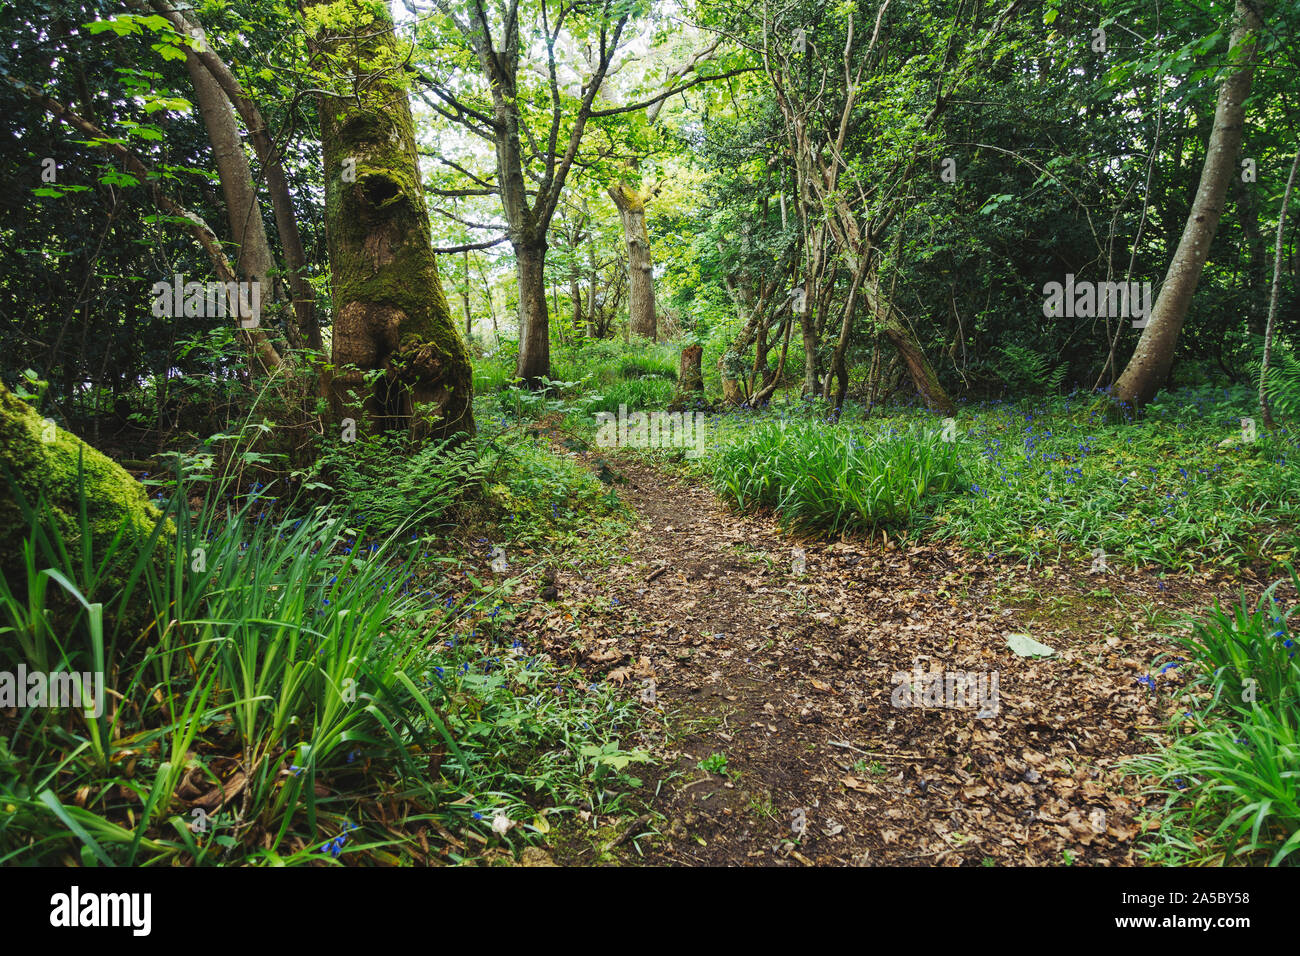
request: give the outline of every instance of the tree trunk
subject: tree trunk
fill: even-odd
[[[668,411],[678,411],[702,409],[707,405],[702,374],[702,361],[703,349],[701,345],[695,344],[684,348],[680,356],[679,377],[673,400],[668,407]]]
[[[275,147],[267,124],[228,66],[216,56],[206,42],[201,42],[198,49],[186,54],[196,57],[221,88],[248,128],[249,137],[261,165],[287,268],[287,282],[292,292],[297,325],[313,349],[323,353],[322,334],[314,313],[315,293],[307,281],[306,257],[280,154]],[[171,7],[170,0],[127,0],[132,7],[147,12],[150,6],[180,33],[202,37],[202,28],[191,10],[187,17]]]
[[[1259,400],[1262,422],[1270,430],[1275,427],[1271,406],[1267,394],[1266,381],[1269,364],[1280,285],[1284,232],[1288,206],[1300,160],[1300,150],[1293,161],[1283,195],[1276,238],[1273,274],[1265,331],[1259,383]]]
[[[904,319],[887,299],[878,295],[871,284],[862,287],[862,294],[876,319],[876,325],[895,348],[902,359],[919,394],[931,410],[947,415],[955,414],[955,405],[938,380],[937,374],[909,329]]]
[[[465,274],[463,302],[465,321],[465,341],[468,345],[472,336],[472,318],[470,298],[471,292],[471,279],[469,250],[465,250],[463,258]]]
[[[570,280],[570,293],[571,319],[575,340],[581,338],[583,334],[583,327],[582,294],[577,272],[575,270]]]
[[[652,263],[646,221],[645,198],[640,192],[624,184],[609,187],[608,192],[620,213],[628,257],[630,334],[653,340],[657,339],[657,325]]]
[[[809,306],[799,316],[805,359],[804,379],[801,391],[804,397],[811,399],[818,394],[819,366],[817,352],[819,341],[813,309]]]
[[[1176,345],[1222,214],[1228,184],[1238,167],[1236,161],[1243,135],[1245,104],[1253,79],[1256,39],[1262,24],[1247,0],[1237,0],[1235,7],[1236,22],[1231,37],[1229,59],[1237,64],[1221,81],[1211,133],[1197,193],[1165,280],[1131,359],[1116,384],[1113,398],[1122,406],[1138,412],[1148,404],[1165,381],[1173,361]]]
[[[1246,280],[1247,294],[1245,306],[1247,326],[1252,335],[1264,335],[1264,316],[1268,285],[1265,261],[1266,251],[1264,238],[1259,226],[1258,207],[1255,184],[1242,182],[1240,176],[1233,176],[1235,200],[1242,231],[1246,255]]]
[[[539,377],[550,376],[549,317],[544,285],[545,257],[545,243],[539,246],[517,246],[515,250],[519,298],[519,347],[517,373],[531,388],[537,385]]]
[[[326,220],[334,306],[333,379],[331,386],[336,414],[384,430],[406,430],[415,441],[475,432],[472,411],[472,369],[439,280],[416,151],[414,130],[406,92],[397,79],[401,59],[387,7],[348,0],[348,28],[339,32],[318,26],[311,38],[314,50],[329,62],[374,71],[363,77],[336,77],[349,95],[320,95],[320,111],[326,185]],[[381,373],[370,385],[365,380],[370,372]]]
[[[249,163],[243,147],[233,109],[217,82],[203,66],[195,54],[187,49],[185,61],[194,87],[199,112],[210,141],[223,195],[232,236],[238,251],[234,264],[236,273],[241,280],[259,283],[261,303],[280,298],[276,293],[275,283],[269,280],[276,267],[267,237]],[[286,325],[291,343],[301,349],[302,343],[298,335],[296,318],[291,316]],[[261,336],[265,337],[265,326],[260,326]]]

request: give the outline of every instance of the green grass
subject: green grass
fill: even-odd
[[[647,377],[658,377],[671,382],[676,382],[678,376],[677,369],[671,361],[654,354],[647,355],[630,355],[621,360],[617,367],[618,377],[622,379],[635,379]]]
[[[1143,421],[1109,425],[1088,411],[1087,403],[1065,400],[1034,406],[998,405],[959,416],[957,433],[963,461],[970,477],[969,494],[948,500],[935,520],[935,532],[978,550],[1021,558],[1032,564],[1055,560],[1068,550],[1079,556],[1102,548],[1111,563],[1145,564],[1188,570],[1213,563],[1232,567],[1260,559],[1275,567],[1295,557],[1298,543],[1294,528],[1300,503],[1300,465],[1296,436],[1286,428],[1271,434],[1259,427],[1254,443],[1241,443],[1239,419],[1254,414],[1249,392],[1216,390],[1181,391],[1150,407]]]
[[[629,346],[618,340],[585,341],[579,347],[567,346],[556,347],[552,353],[552,378],[567,381],[587,380],[589,389],[599,390],[620,381],[651,377],[660,378],[670,383],[675,382],[683,343],[638,341]]]
[[[617,382],[588,397],[583,404],[585,414],[593,416],[598,412],[611,412],[617,414],[621,405],[626,407],[628,411],[663,409],[671,400],[674,389],[673,383],[657,377],[646,377],[637,379]]]
[[[499,361],[481,360],[475,364],[473,374],[473,391],[476,396],[495,394],[505,389],[510,382],[515,379],[515,371],[513,365],[509,366]]]
[[[1160,668],[1188,667],[1190,681],[1176,693],[1177,717],[1172,721],[1169,740],[1160,740],[1158,750],[1130,761],[1127,770],[1149,782],[1150,791],[1164,798],[1157,830],[1145,846],[1146,856],[1159,862],[1184,864],[1293,865],[1300,861],[1300,676],[1290,610],[1277,602],[1275,583],[1253,604],[1243,593],[1237,607],[1218,607],[1177,641],[1188,655],[1187,662],[1169,660]],[[1290,581],[1300,589],[1300,580],[1292,569]],[[1162,675],[1152,677],[1158,691]]]
[[[191,514],[192,488],[175,485],[167,508],[178,533],[160,536],[161,562],[128,554],[130,600],[142,604],[151,623],[138,633],[118,633],[116,596],[97,604],[83,597],[108,555],[83,555],[75,542],[60,540],[43,506],[27,502],[26,578],[0,582],[0,661],[4,670],[89,671],[103,674],[109,707],[97,717],[78,709],[21,708],[0,727],[0,863],[139,865],[281,864],[412,861],[422,858],[417,832],[422,822],[474,829],[509,846],[541,839],[539,812],[616,812],[637,782],[628,767],[648,758],[620,744],[636,726],[636,706],[607,688],[589,687],[577,671],[555,665],[531,647],[520,577],[482,584],[457,556],[429,554],[429,539],[403,525],[369,537],[336,508],[276,509],[267,489],[236,497],[228,482],[214,482],[200,511]],[[234,792],[201,831],[194,829],[193,800],[225,785]],[[400,824],[376,804],[397,799],[404,808]],[[516,825],[500,836],[491,827],[502,814]]]
[[[964,485],[955,444],[944,441],[938,431],[918,427],[900,431],[849,424],[832,425],[816,420],[766,420],[721,434],[701,466],[718,494],[741,508],[771,508],[790,526],[834,532],[906,525],[918,511],[934,507],[940,498]]]
[[[738,508],[774,508],[789,524],[825,532],[887,526],[913,537],[924,535],[956,541],[976,552],[1033,566],[1068,559],[1092,559],[1100,548],[1111,570],[1144,565],[1177,571],[1258,563],[1276,569],[1300,556],[1300,436],[1286,425],[1271,433],[1257,426],[1254,441],[1244,442],[1239,419],[1256,415],[1250,390],[1190,389],[1163,395],[1141,422],[1109,423],[1094,413],[1088,397],[983,405],[958,411],[952,443],[942,443],[943,419],[921,409],[892,409],[864,421],[858,408],[848,404],[839,424],[821,418],[819,403],[778,404],[760,413],[744,412],[710,417],[710,453],[693,469]]]

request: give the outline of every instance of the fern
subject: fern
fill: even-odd
[[[1012,391],[1045,391],[1051,394],[1059,391],[1068,368],[1068,363],[1062,363],[1053,369],[1045,355],[1022,345],[1014,343],[998,349],[1000,356],[993,362],[993,370]]]
[[[1300,414],[1300,360],[1291,344],[1275,340],[1270,355],[1268,374],[1265,390],[1274,417],[1291,419]],[[1252,385],[1257,386],[1262,362],[1263,346],[1261,341],[1257,346],[1254,360],[1249,363]]]

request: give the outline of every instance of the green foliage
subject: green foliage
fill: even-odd
[[[618,382],[602,389],[600,393],[589,396],[582,407],[589,414],[593,415],[598,412],[618,413],[620,405],[625,405],[628,411],[652,409],[663,409],[671,400],[674,388],[671,382],[659,377],[647,377]]]
[[[1043,354],[1016,343],[997,348],[997,357],[993,363],[993,368],[998,376],[1014,394],[1038,392],[1054,393],[1059,390],[1069,366],[1063,363],[1052,369],[1048,358]]]
[[[374,531],[389,531],[402,526],[425,527],[448,523],[454,516],[458,506],[471,499],[485,487],[499,461],[499,454],[482,440],[429,442],[412,451],[405,436],[383,434],[348,443],[337,441],[329,443],[318,461],[319,478],[332,489],[335,499],[346,502],[354,521]]]
[[[552,355],[552,367],[555,377],[573,381],[584,380],[599,388],[624,380],[633,380],[648,376],[676,382],[676,371],[681,349],[681,344],[669,342],[652,343],[639,341],[629,345],[619,340],[585,340],[578,345],[557,348]]]
[[[343,514],[319,507],[296,519],[271,517],[267,499],[252,493],[233,511],[214,493],[193,513],[190,489],[180,484],[165,511],[178,527],[168,565],[160,570],[140,556],[135,564],[150,623],[116,648],[105,626],[102,604],[84,598],[98,553],[84,566],[48,509],[32,513],[23,578],[0,580],[0,670],[93,671],[107,688],[103,711],[24,706],[0,722],[0,862],[130,865],[293,864],[336,860],[344,853],[391,864],[420,855],[419,841],[368,815],[378,779],[397,783],[409,808],[407,824],[426,819],[488,831],[502,813],[518,825],[505,840],[527,840],[541,802],[557,813],[583,806],[600,813],[616,811],[625,789],[638,783],[624,771],[646,755],[620,749],[619,738],[633,729],[633,708],[540,657],[525,656],[519,637],[508,647],[517,616],[507,583],[490,591],[466,589],[461,574],[441,584],[420,547],[400,534],[360,540]],[[82,609],[55,634],[46,626],[51,588],[70,596]],[[197,793],[210,815],[194,828]],[[220,807],[222,786],[235,788]]]
[[[636,379],[646,377],[658,377],[674,383],[678,378],[677,370],[671,362],[653,355],[630,355],[621,360],[618,365],[618,376],[623,379]]]
[[[716,491],[741,508],[771,507],[791,526],[835,532],[907,525],[916,513],[932,508],[939,498],[962,487],[965,483],[956,444],[943,441],[938,429],[872,429],[850,424],[832,425],[816,420],[768,420],[720,438],[718,446],[708,455],[703,466]]]
[[[713,753],[701,760],[698,765],[702,769],[709,773],[725,776],[729,775],[728,759],[725,753]]]
[[[1266,386],[1266,395],[1275,418],[1294,420],[1300,417],[1300,360],[1291,346],[1283,342],[1275,342],[1270,353],[1270,362]],[[1262,342],[1258,348],[1255,361],[1249,366],[1252,381],[1258,381],[1262,358]]]
[[[1176,642],[1190,655],[1191,681],[1175,692],[1176,712],[1169,735],[1154,752],[1131,760],[1128,771],[1152,780],[1152,790],[1165,798],[1158,830],[1146,849],[1149,856],[1166,862],[1294,865],[1300,845],[1300,660],[1290,619],[1295,608],[1284,608],[1276,599],[1277,582],[1253,604],[1243,591],[1235,608],[1218,606]],[[1300,587],[1295,570],[1288,568],[1291,584]],[[1163,668],[1180,667],[1179,661],[1170,660]]]
[[[488,395],[503,391],[514,376],[513,369],[507,367],[499,361],[483,360],[475,363],[473,385],[475,396]]]
[[[542,441],[512,441],[508,446],[509,456],[500,481],[489,488],[491,501],[502,514],[505,526],[517,540],[529,540],[590,530],[591,521],[622,514],[623,509],[589,470],[571,458],[554,454]]]
[[[1160,394],[1142,421],[1119,425],[1105,422],[1086,395],[1050,403],[986,405],[958,422],[957,435],[971,484],[970,494],[949,500],[934,521],[936,534],[988,552],[1015,556],[1034,564],[1057,559],[1067,549],[1079,554],[1097,548],[1128,563],[1192,569],[1213,562],[1229,567],[1256,560],[1279,562],[1295,556],[1297,543],[1291,528],[1300,507],[1300,462],[1295,435],[1283,429],[1273,435],[1261,428],[1254,443],[1244,442],[1239,418],[1255,414],[1249,390],[1202,389]]]

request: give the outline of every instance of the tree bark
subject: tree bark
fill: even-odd
[[[1222,79],[1217,99],[1214,120],[1197,192],[1180,240],[1158,296],[1131,359],[1116,384],[1113,397],[1122,407],[1138,412],[1148,404],[1165,381],[1171,368],[1179,335],[1220,221],[1228,185],[1237,168],[1236,162],[1243,136],[1245,103],[1253,81],[1256,41],[1262,25],[1251,4],[1237,0],[1235,7],[1235,25],[1230,40],[1229,59],[1236,64]]]
[[[247,126],[250,140],[261,165],[287,268],[287,281],[293,296],[294,312],[298,326],[310,346],[320,353],[324,348],[320,327],[315,317],[315,294],[307,280],[306,256],[281,158],[272,141],[269,127],[230,69],[204,41],[192,53],[220,86]],[[132,7],[146,11],[150,8],[168,20],[179,33],[190,35],[201,26],[191,11],[188,18],[172,7],[169,0],[127,0]]]
[[[244,151],[233,109],[219,85],[203,66],[194,53],[187,49],[185,61],[194,87],[199,113],[209,138],[224,198],[231,234],[238,250],[234,264],[237,275],[243,280],[260,283],[262,303],[276,299],[274,282],[270,280],[276,266],[269,244],[247,157]],[[290,342],[301,347],[295,319],[291,317],[287,324]]]
[[[519,347],[517,375],[531,386],[537,384],[539,378],[550,375],[549,317],[544,278],[546,245],[544,241],[539,245],[522,245],[516,247],[516,271],[519,295]]]
[[[1267,395],[1266,380],[1270,359],[1275,319],[1280,287],[1280,279],[1285,225],[1288,207],[1298,167],[1300,163],[1300,150],[1293,161],[1283,195],[1276,237],[1272,284],[1264,334],[1264,342],[1260,373],[1259,390],[1259,400],[1262,422],[1269,430],[1275,427],[1271,406]]]
[[[697,343],[684,348],[680,356],[679,377],[674,396],[668,408],[669,411],[677,411],[703,409],[707,404],[702,373],[702,363],[703,347]]]
[[[608,192],[619,212],[622,223],[628,259],[629,295],[629,321],[631,334],[655,341],[657,337],[657,323],[655,297],[653,282],[653,266],[646,222],[645,196],[639,191],[621,182],[608,188]]]
[[[309,38],[315,52],[330,63],[367,73],[363,76],[329,76],[349,93],[319,96],[326,185],[326,217],[334,309],[332,397],[336,414],[381,430],[406,430],[415,441],[473,433],[471,365],[439,280],[406,90],[399,83],[401,56],[386,5],[371,5],[359,0],[343,0],[347,31],[336,31],[309,17]],[[322,3],[309,0],[306,13]],[[367,384],[367,372],[380,374]]]

